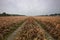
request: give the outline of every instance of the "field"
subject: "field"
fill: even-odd
[[[26,17],[20,16],[21,17],[17,16],[13,16],[15,17],[11,16],[6,17],[8,16],[4,17],[0,17],[0,40],[4,40],[7,36],[8,37],[9,34],[13,32],[16,28],[18,28],[20,24],[21,24],[24,19],[26,19]]]
[[[45,16],[41,17],[43,16],[39,17],[35,17],[35,19],[37,19],[39,23],[50,35],[56,40],[60,40],[60,16],[47,16],[49,17]]]
[[[22,16],[8,16],[4,17],[0,17],[0,40],[60,40],[60,16],[36,16],[32,17]]]

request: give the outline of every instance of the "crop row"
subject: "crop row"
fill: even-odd
[[[57,40],[60,40],[60,16],[58,17],[38,17],[34,19],[37,19],[38,21],[42,26],[53,38]]]
[[[9,16],[7,17],[0,17],[0,40],[3,40],[8,37],[8,35],[14,31],[14,30],[18,28],[19,25],[26,17],[19,16],[21,17],[17,16],[12,17],[14,16]]]
[[[35,22],[33,18],[28,18],[28,21],[27,19],[25,25],[23,25],[23,28],[22,26],[21,31],[20,30],[18,34],[17,34],[15,39],[13,40],[44,40],[45,38],[43,30],[41,30]]]

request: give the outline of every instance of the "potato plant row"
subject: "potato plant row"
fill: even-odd
[[[41,30],[37,24],[35,22],[33,18],[28,18],[28,21],[27,19],[25,25],[23,25],[23,27],[21,29],[21,31],[19,31],[19,34],[18,32],[14,40],[47,40],[45,39],[45,35],[43,31],[44,30]]]
[[[20,16],[9,16],[7,17],[0,17],[0,40],[5,40],[3,39],[7,38],[7,36],[11,33],[17,28],[18,28],[18,27],[23,20],[27,18],[26,17]]]
[[[53,38],[57,40],[60,40],[60,16],[53,17],[49,16],[51,17],[47,16],[49,17],[36,17],[34,18],[38,20],[38,21],[42,26]]]

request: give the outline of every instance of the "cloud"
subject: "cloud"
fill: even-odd
[[[48,14],[58,12],[60,12],[60,0],[55,1],[57,0],[0,0],[0,12],[4,12],[13,13],[21,14],[30,15],[37,15]]]

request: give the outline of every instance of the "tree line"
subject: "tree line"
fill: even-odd
[[[24,16],[26,15],[22,15],[14,14],[8,14],[5,12],[4,12],[0,14],[0,16]],[[40,16],[60,16],[60,13],[55,13],[55,14],[43,15],[37,15]]]
[[[39,16],[60,16],[60,13],[54,13],[56,14],[52,14],[46,15],[48,14],[44,15],[36,15]]]
[[[51,14],[48,16],[60,16],[60,13],[56,13],[55,14]]]
[[[26,15],[22,15],[14,14],[9,14],[5,12],[4,12],[0,14],[0,16],[24,16]]]

